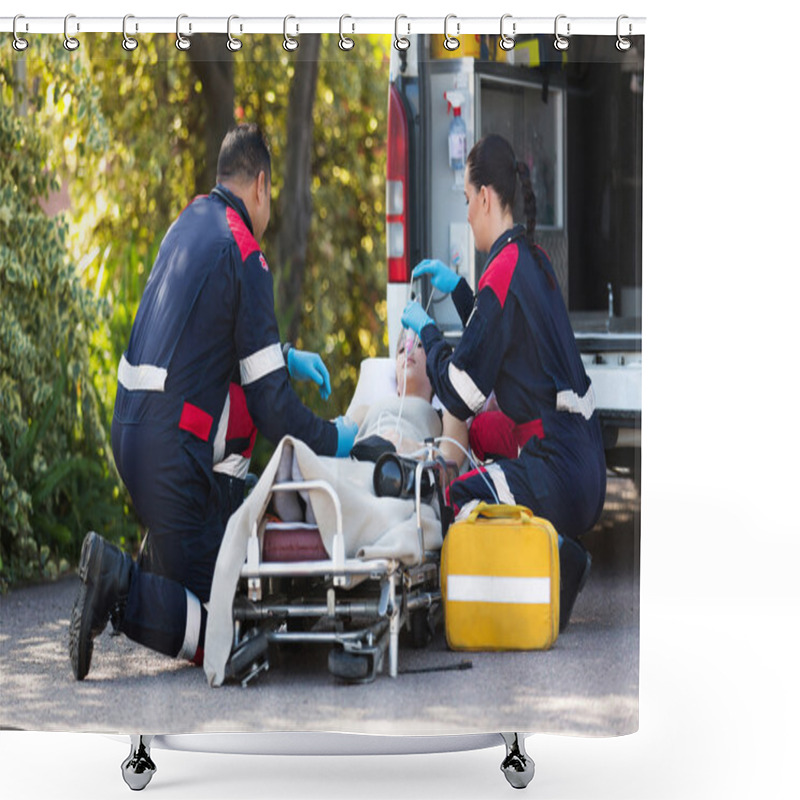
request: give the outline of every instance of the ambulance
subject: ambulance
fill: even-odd
[[[501,48],[499,36],[460,36],[458,50],[448,50],[442,36],[410,35],[407,49],[392,48],[388,109],[386,208],[388,341],[392,354],[399,334],[402,310],[413,292],[454,345],[463,330],[451,299],[432,289],[427,279],[411,284],[411,270],[423,258],[438,258],[453,268],[475,288],[485,266],[485,255],[476,251],[466,216],[461,152],[489,133],[499,133],[511,141],[518,159],[524,159],[530,168],[538,209],[536,238],[552,261],[586,368],[594,386],[603,431],[608,467],[639,480],[641,415],[642,163],[643,37],[632,37],[628,51],[616,49],[614,36],[573,36],[566,51],[555,48],[553,36],[518,36],[512,49]],[[525,222],[519,207],[514,220]]]

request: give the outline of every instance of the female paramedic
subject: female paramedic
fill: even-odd
[[[475,144],[468,157],[464,183],[468,217],[477,249],[489,255],[476,297],[466,282],[438,260],[424,260],[412,271],[413,279],[428,274],[434,287],[451,295],[465,328],[460,342],[454,351],[417,301],[407,303],[401,322],[418,333],[426,351],[428,374],[436,393],[449,412],[463,420],[480,412],[493,390],[500,408],[522,433],[518,458],[503,458],[485,468],[466,473],[450,486],[450,499],[457,513],[479,500],[524,505],[551,522],[559,534],[561,571],[561,630],[566,627],[576,597],[588,576],[591,560],[578,538],[592,528],[600,516],[605,497],[606,471],[600,425],[595,411],[594,392],[584,369],[564,303],[548,256],[534,241],[536,202],[527,165],[517,161],[511,145],[499,135],[489,135]],[[518,181],[522,192],[527,226],[514,225],[512,213]]]

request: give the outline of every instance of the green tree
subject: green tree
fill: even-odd
[[[343,411],[354,388],[360,359],[386,352],[385,319],[384,171],[389,37],[359,36],[355,51],[342,53],[336,36],[320,36],[312,103],[307,104],[308,166],[290,167],[290,95],[301,58],[283,50],[281,36],[255,36],[235,55],[210,36],[206,54],[197,36],[195,58],[177,51],[171,36],[142,34],[134,54],[121,50],[118,33],[82,35],[80,50],[69,54],[48,37],[35,37],[24,56],[15,55],[8,40],[0,58],[0,100],[3,112],[0,278],[2,292],[1,393],[3,407],[0,531],[3,576],[25,577],[40,573],[43,553],[51,575],[56,556],[74,559],[78,542],[87,527],[131,539],[136,524],[109,457],[107,442],[116,390],[116,368],[127,341],[143,289],[164,232],[196,191],[210,190],[208,151],[216,150],[208,120],[229,119],[227,99],[222,114],[214,117],[215,105],[226,99],[232,71],[234,121],[255,121],[266,130],[274,157],[272,219],[263,245],[279,294],[284,283],[292,301],[277,307],[282,335],[295,331],[298,346],[322,353],[331,371],[334,396],[325,405],[307,383],[297,387],[307,404],[329,418]],[[311,204],[308,232],[279,246],[279,232],[291,230],[284,222],[295,213],[287,183]],[[51,219],[40,204],[58,185],[69,200],[62,217]],[[254,466],[261,467],[271,451],[262,442]],[[56,286],[69,287],[69,294],[54,294]],[[295,288],[288,289],[290,274],[299,279]],[[114,508],[101,509],[100,503],[111,500]]]
[[[103,147],[102,121],[86,118],[96,98],[74,65],[56,57],[45,69],[52,79],[46,91],[30,93],[27,79],[40,88],[45,70],[21,70],[18,65],[0,64],[0,259],[0,589],[11,581],[57,576],[76,556],[83,533],[91,527],[117,540],[134,530],[125,517],[124,496],[114,469],[98,397],[92,381],[92,333],[107,311],[84,285],[76,265],[66,256],[68,229],[63,218],[47,216],[41,204],[59,188],[49,118],[70,112],[86,146]],[[77,88],[87,91],[81,100]]]

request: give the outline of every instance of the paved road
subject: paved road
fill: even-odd
[[[53,584],[15,590],[0,598],[0,728],[117,733],[145,732],[162,733],[285,730],[328,730],[409,735],[479,732],[511,729],[569,734],[604,735],[633,732],[638,726],[639,617],[639,502],[631,481],[610,477],[607,503],[598,527],[584,538],[595,560],[591,578],[576,604],[570,626],[549,652],[458,654],[448,650],[441,631],[425,650],[400,649],[400,670],[450,665],[468,657],[473,666],[468,670],[399,675],[395,681],[383,675],[369,685],[340,685],[327,673],[325,648],[305,647],[282,651],[279,662],[244,689],[237,685],[210,689],[201,669],[154,654],[121,637],[104,634],[96,639],[91,672],[82,684],[73,680],[67,650],[69,616],[78,584],[74,575]]]

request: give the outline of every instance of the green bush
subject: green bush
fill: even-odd
[[[127,517],[124,492],[114,468],[90,366],[93,331],[105,323],[109,312],[83,285],[75,267],[65,258],[67,226],[63,219],[48,217],[39,203],[58,187],[56,180],[47,168],[48,143],[34,116],[17,115],[9,103],[0,103],[0,350],[0,590],[18,581],[55,577],[76,561],[83,535],[90,527],[117,541],[135,535],[136,523]]]

